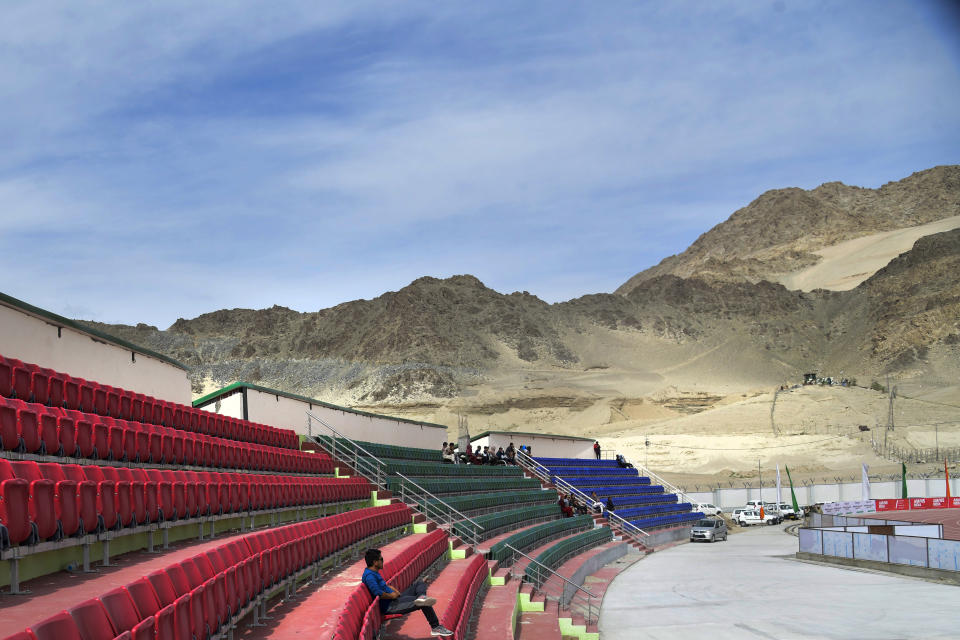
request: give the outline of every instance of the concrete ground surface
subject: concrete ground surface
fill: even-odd
[[[699,640],[725,638],[874,640],[912,638],[935,639],[960,637],[960,587],[874,572],[809,563],[792,559],[798,547],[797,538],[784,532],[783,526],[757,527],[730,537],[727,542],[685,544],[648,556],[618,576],[607,590],[602,606],[599,627],[601,640],[690,639]]]

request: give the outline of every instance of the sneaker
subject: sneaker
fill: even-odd
[[[431,636],[443,636],[445,637],[454,635],[453,632],[441,625],[431,628]]]
[[[412,603],[418,607],[422,607],[433,606],[437,601],[435,598],[427,596],[420,596]]]

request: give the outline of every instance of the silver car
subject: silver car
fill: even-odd
[[[705,518],[698,521],[691,529],[690,538],[690,542],[701,540],[712,542],[719,540],[726,540],[728,533],[726,524],[721,518]]]

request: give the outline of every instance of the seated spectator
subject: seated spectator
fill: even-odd
[[[604,507],[603,503],[600,500],[595,491],[594,490],[591,494],[592,505],[595,513],[602,514]]]
[[[365,560],[367,568],[363,571],[362,581],[374,598],[379,598],[378,605],[382,614],[398,614],[403,615],[419,609],[423,612],[431,628],[431,636],[451,637],[454,633],[441,625],[433,607],[437,599],[426,595],[427,587],[425,582],[417,580],[406,591],[400,592],[386,583],[380,573],[383,567],[384,562],[382,554],[379,549],[369,549],[365,554]]]
[[[565,495],[561,495],[558,502],[559,505],[564,517],[573,517],[573,510],[570,504],[569,498]]]
[[[455,463],[455,455],[453,445],[451,442],[446,447],[443,453],[443,463]]]
[[[618,453],[616,456],[616,460],[619,468],[633,468],[633,465],[631,463],[627,462],[623,455]]]
[[[612,499],[612,497],[608,496],[606,503],[606,509],[609,513],[609,511],[614,511],[615,508]]]

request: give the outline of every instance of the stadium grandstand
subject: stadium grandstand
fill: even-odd
[[[0,342],[0,586],[4,586],[1,636],[13,640],[205,640],[209,638],[284,638],[304,635],[341,640],[430,636],[430,629],[419,614],[387,620],[360,579],[365,549],[379,547],[385,559],[383,578],[400,589],[427,577],[440,621],[459,638],[547,637],[596,638],[602,589],[584,587],[584,578],[616,559],[686,537],[689,523],[700,516],[662,487],[609,459],[517,457],[518,465],[449,464],[438,448],[401,446],[397,442],[422,442],[396,432],[407,428],[434,438],[444,427],[359,412],[242,383],[192,402],[186,368],[178,362],[2,295]],[[254,393],[285,398],[283,423],[264,412],[253,422]],[[593,494],[617,503],[610,513],[596,513]],[[217,412],[236,400],[240,417]],[[350,427],[338,430],[338,415]]]

